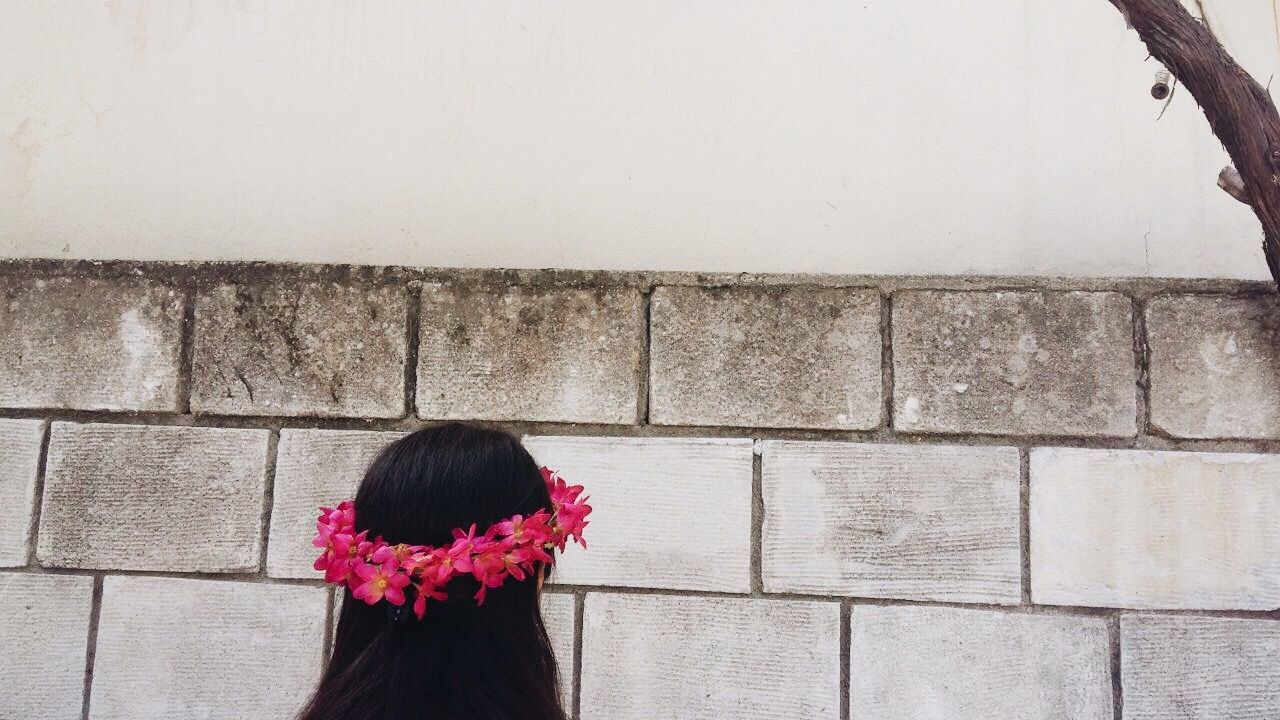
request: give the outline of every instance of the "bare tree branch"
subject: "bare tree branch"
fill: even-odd
[[[1229,153],[1239,180],[1228,178],[1223,188],[1251,207],[1264,229],[1263,251],[1273,279],[1280,285],[1280,115],[1266,90],[1235,62],[1205,25],[1192,16],[1177,0],[1109,0],[1137,32],[1153,57],[1164,65],[1186,88],[1202,109],[1213,131]]]

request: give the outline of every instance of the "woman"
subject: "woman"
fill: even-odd
[[[346,587],[330,663],[300,720],[566,720],[558,689],[558,672],[540,612],[539,594],[556,552],[570,539],[580,542],[588,507],[580,490],[537,464],[514,435],[501,431],[453,423],[417,431],[387,446],[368,468],[354,501],[321,510],[316,545],[324,549],[316,565],[330,582]]]

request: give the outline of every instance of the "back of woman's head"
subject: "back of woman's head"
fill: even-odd
[[[332,656],[315,695],[300,717],[304,720],[402,720],[425,718],[445,720],[565,720],[559,701],[557,668],[540,614],[538,580],[509,578],[502,586],[488,590],[483,605],[473,599],[479,585],[470,576],[455,578],[446,588],[448,600],[429,602],[423,619],[385,602],[369,605],[344,592]],[[356,528],[394,543],[439,546],[452,542],[452,530],[476,525],[481,531],[501,519],[551,508],[551,500],[537,464],[512,434],[497,430],[453,423],[419,430],[387,446],[369,466],[355,498]]]

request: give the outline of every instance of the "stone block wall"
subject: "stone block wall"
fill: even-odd
[[[433,419],[484,419],[522,434],[535,457],[589,487],[595,499],[590,551],[566,554],[543,603],[574,717],[584,720],[691,718],[1147,720],[1280,718],[1280,306],[1266,285],[1207,281],[728,276],[660,273],[497,272],[377,268],[4,261],[0,265],[0,566],[0,718],[287,718],[303,702],[326,660],[335,600],[310,570],[314,507],[351,494],[368,459],[385,443]]]

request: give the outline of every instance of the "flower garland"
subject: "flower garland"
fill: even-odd
[[[368,540],[368,531],[355,532],[354,501],[343,501],[335,508],[321,507],[313,545],[323,549],[313,568],[325,572],[325,582],[351,588],[353,597],[372,605],[384,600],[398,607],[406,602],[405,588],[412,586],[416,593],[412,611],[420,620],[425,614],[427,599],[447,600],[444,587],[454,578],[471,574],[481,585],[474,599],[483,605],[487,589],[499,587],[509,576],[521,581],[534,574],[538,563],[553,564],[552,548],[564,552],[569,538],[586,548],[582,534],[591,511],[581,485],[569,485],[553,471],[543,466],[540,470],[551,497],[553,511],[541,510],[527,517],[516,515],[493,524],[480,536],[474,523],[466,532],[454,528],[452,544],[439,547],[387,543],[380,537]]]

